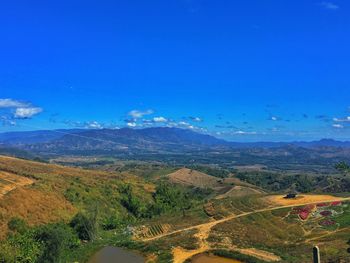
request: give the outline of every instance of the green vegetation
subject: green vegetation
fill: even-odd
[[[14,218],[13,218],[8,222],[8,226],[9,230],[14,231],[12,232],[17,232],[22,234],[23,233],[27,230],[28,227],[26,222],[23,219],[16,217]]]
[[[173,165],[158,164],[132,163],[121,165],[119,170],[115,167],[115,163],[101,163],[114,172],[91,171],[16,160],[5,160],[0,159],[0,170],[35,179],[35,183],[7,195],[0,204],[0,220],[6,228],[8,235],[0,243],[0,262],[86,262],[92,254],[104,246],[117,246],[136,250],[146,255],[154,254],[160,263],[172,261],[171,249],[179,245],[186,249],[196,249],[201,244],[196,236],[197,229],[175,233],[147,243],[131,239],[132,234],[140,229],[140,238],[152,237],[210,221],[202,206],[208,202],[214,213],[213,220],[253,211],[268,207],[263,198],[264,194],[252,193],[245,196],[227,196],[215,200],[215,191],[169,183],[163,176],[174,169]],[[305,238],[306,223],[301,226],[298,216],[289,215],[289,208],[251,214],[218,224],[211,229],[207,241],[217,247],[230,243],[240,248],[256,248],[275,253],[286,262],[294,262],[299,255],[306,255],[301,259],[306,261],[311,244],[304,247],[306,238],[312,238],[326,230],[339,230],[344,231],[334,234],[336,241],[330,240],[330,250],[325,250],[328,257],[335,255],[344,256],[344,247],[349,238],[350,206],[334,207],[334,219],[338,225],[325,229],[313,220],[307,221],[318,229]],[[331,192],[344,192],[350,184],[349,176],[329,176],[309,174],[294,174],[264,171],[235,172],[237,178],[258,186],[268,191],[281,192],[292,188],[300,192],[310,192],[320,190]],[[220,178],[229,177],[230,168],[201,165],[194,165],[190,167]],[[263,262],[236,252],[221,250],[213,250],[216,255],[233,258],[247,262]],[[20,214],[15,208],[22,209],[22,203],[24,207]],[[34,208],[39,206],[39,210],[29,210]],[[137,176],[132,175],[130,171],[134,171]]]
[[[260,187],[268,191],[277,192],[284,192],[291,189],[304,193],[319,191],[331,193],[343,193],[350,192],[350,177],[338,176],[334,175],[330,176],[309,174],[294,174],[274,172],[260,171],[248,171],[244,172],[237,172],[236,176],[242,180]]]
[[[293,187],[299,192],[304,192],[302,193],[310,192],[315,189],[320,182],[323,178],[315,176],[299,174],[295,175],[278,173],[274,172],[256,171],[250,172],[238,172],[236,176],[240,179],[247,182],[258,186],[264,189],[275,192],[282,191],[286,190]]]
[[[67,225],[63,223],[58,223],[54,224],[49,224],[38,228],[35,232],[35,241],[43,244],[42,251],[40,257],[38,258],[38,262],[47,263],[58,263],[62,262],[66,252],[79,246],[80,242],[77,235],[72,228]]]
[[[20,262],[33,263],[38,261],[43,252],[43,245],[35,239],[35,232],[31,230],[28,230],[23,233],[10,234],[6,240],[0,243],[0,263],[15,262]]]
[[[80,212],[74,217],[70,223],[70,225],[76,232],[81,240],[92,241],[95,239],[97,232],[97,211],[94,211],[94,213],[89,215],[86,215]]]
[[[335,166],[336,169],[342,172],[348,173],[349,171],[350,173],[350,166],[347,162],[343,161],[338,163]]]
[[[229,176],[230,172],[229,170],[220,168],[219,167],[215,167],[200,165],[191,165],[186,167],[193,170],[196,170],[209,175],[220,178],[225,178]]]

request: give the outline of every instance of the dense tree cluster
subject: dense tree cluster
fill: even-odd
[[[203,198],[203,193],[204,195],[208,194],[208,191],[204,193],[203,190],[195,189],[185,190],[177,186],[163,182],[162,182],[157,185],[155,192],[153,194],[151,202],[147,203],[139,198],[134,194],[130,185],[124,186],[120,191],[122,195],[121,203],[129,212],[137,218],[149,218],[160,215],[166,213],[176,211],[181,211],[185,216],[185,211],[192,207],[193,203]]]
[[[267,190],[276,192],[285,190],[293,188],[295,190],[299,192],[309,192],[315,190],[315,188],[319,183],[323,179],[320,177],[301,174],[293,175],[288,174],[265,172],[261,172],[258,171],[254,172],[240,172],[235,175],[240,179],[243,180]]]
[[[225,178],[229,176],[230,172],[229,170],[215,167],[208,166],[202,165],[190,165],[192,166],[188,166],[188,168],[202,172],[215,177],[221,178]]]
[[[347,163],[343,161],[338,163],[335,166],[336,169],[341,172],[345,174],[350,173],[350,165]]]

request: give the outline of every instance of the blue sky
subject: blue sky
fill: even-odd
[[[225,1],[221,0],[97,1],[14,1],[1,4],[0,13],[1,54],[0,67],[0,131],[86,127],[97,128],[168,126],[187,128],[235,141],[275,141],[310,140],[323,138],[350,139],[350,1],[293,1],[267,0]]]

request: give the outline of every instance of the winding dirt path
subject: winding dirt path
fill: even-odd
[[[258,213],[277,210],[285,208],[290,208],[300,206],[320,203],[320,200],[310,202],[309,201],[296,203],[295,204],[278,206],[273,207],[269,207],[248,212],[236,215],[232,215],[222,219],[209,222],[185,228],[166,233],[156,236],[148,238],[143,239],[144,242],[156,240],[160,239],[164,237],[183,232],[191,230],[198,230],[198,233],[194,235],[199,239],[199,248],[194,250],[186,250],[180,247],[176,247],[172,250],[174,257],[174,263],[181,263],[195,255],[210,250],[210,244],[206,241],[212,228],[218,224],[229,221],[234,219],[239,218]],[[235,250],[241,253],[249,255],[268,261],[278,261],[281,259],[279,257],[271,253],[253,248],[242,249],[232,246],[232,250]],[[322,202],[346,201],[350,200],[350,197],[346,198],[339,198],[333,197],[328,200],[322,200]]]
[[[315,201],[311,202],[301,202],[297,204],[278,206],[274,207],[270,207],[262,209],[258,209],[253,211],[247,212],[241,213],[243,214],[233,215],[229,216],[221,219],[210,222],[205,223],[188,227],[159,235],[148,238],[143,239],[144,242],[155,240],[168,236],[186,231],[204,228],[211,228],[216,225],[230,220],[250,215],[258,213],[270,211],[277,210],[285,208],[289,208],[307,205],[316,204],[320,203],[320,201],[315,202]],[[350,201],[350,197],[346,198],[336,198],[329,200],[324,200],[321,202],[329,203],[327,202],[342,201]]]

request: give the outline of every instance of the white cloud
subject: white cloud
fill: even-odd
[[[101,124],[96,121],[91,121],[93,122],[87,122],[85,126],[86,128],[95,129],[102,129],[103,127]]]
[[[8,98],[4,98],[6,99],[0,99],[0,109],[4,109],[6,111],[7,109],[14,110],[13,115],[11,118],[22,119],[27,119],[32,117],[42,112],[43,110],[44,109],[38,107],[34,107],[31,103],[25,102],[20,101]],[[15,122],[9,124],[14,125],[15,125]]]
[[[154,122],[159,123],[164,123],[168,121],[167,119],[161,116],[157,117],[154,117],[153,120]]]
[[[253,131],[254,132],[251,132],[239,130],[240,131],[236,131],[232,133],[238,135],[253,135],[257,134],[257,133]]]
[[[186,122],[182,121],[181,120],[178,124],[181,126],[189,126],[190,124]]]
[[[195,122],[201,122],[204,120],[200,119],[202,118],[196,117],[191,116],[190,119]]]
[[[26,108],[20,107],[21,108],[16,108],[15,112],[14,117],[20,119],[27,119],[33,117],[33,116],[38,114],[42,112],[43,111],[42,108],[36,107],[30,107]]]
[[[0,108],[23,108],[30,107],[30,104],[28,103],[22,102],[15,100],[7,98],[8,99],[0,99]]]
[[[141,118],[146,115],[149,115],[154,113],[154,111],[150,109],[145,111],[133,110],[128,113],[128,115],[136,119]]]
[[[343,118],[333,118],[333,121],[338,122],[350,122],[350,116]]]
[[[340,124],[333,124],[332,126],[335,128],[342,129],[340,128],[344,128],[344,126]]]
[[[127,125],[129,127],[135,127],[138,125],[134,122],[128,122]]]
[[[271,119],[273,121],[277,121],[278,119],[278,117],[274,116],[272,116]]]
[[[335,10],[339,9],[339,5],[336,4],[332,2],[323,1],[325,2],[321,2],[320,5],[327,9],[331,10]]]

